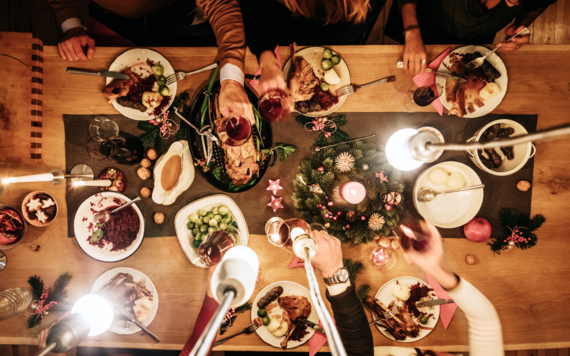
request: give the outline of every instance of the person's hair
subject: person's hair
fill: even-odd
[[[336,23],[341,21],[352,22],[358,24],[364,22],[370,7],[370,0],[279,0],[296,16],[301,16],[307,18],[318,18],[325,22],[325,24],[332,23]]]

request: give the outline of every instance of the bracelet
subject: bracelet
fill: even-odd
[[[411,30],[416,29],[417,29],[421,31],[421,28],[417,25],[411,25],[407,27],[406,27],[403,32],[404,36],[406,33],[407,32]]]

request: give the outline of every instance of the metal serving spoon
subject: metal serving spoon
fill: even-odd
[[[420,202],[428,202],[432,201],[436,199],[437,195],[444,194],[452,193],[477,189],[484,188],[484,183],[479,185],[471,186],[458,189],[448,190],[441,192],[436,191],[430,188],[422,188],[417,194],[417,200]]]
[[[96,222],[96,224],[104,224],[110,220],[111,214],[116,212],[140,200],[140,196],[127,203],[117,208],[110,212],[108,210],[104,210],[97,212],[94,216],[94,222]]]

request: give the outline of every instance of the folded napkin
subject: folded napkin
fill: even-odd
[[[309,352],[310,356],[314,356],[324,345],[327,341],[327,336],[318,331],[315,331],[314,335],[309,340]],[[322,326],[322,325],[321,321],[319,321],[318,325]],[[333,322],[335,322],[334,320],[333,318]]]
[[[289,269],[300,267],[304,267],[305,266],[304,261],[300,259],[300,258],[296,256],[289,267]],[[314,264],[312,264],[314,270]]]
[[[419,87],[435,84],[435,74],[431,73],[424,73],[416,75],[412,78],[415,84]],[[433,70],[437,70],[443,61],[447,56],[450,52],[450,48],[449,48],[441,54],[426,67]],[[439,99],[432,102],[432,105],[440,115],[443,115],[443,105]]]
[[[445,330],[448,326],[457,308],[457,304],[453,303],[446,304],[440,305],[440,317]],[[436,293],[439,299],[452,299],[446,291],[441,287],[437,281],[427,274],[426,275],[427,280]]]
[[[280,56],[279,45],[277,45],[274,51],[275,54],[278,62],[279,67],[281,67],[281,61]],[[259,81],[253,79],[249,81],[249,83],[253,88],[257,90],[259,83]],[[254,76],[257,76],[261,74],[261,68],[257,68],[259,69],[254,73]]]

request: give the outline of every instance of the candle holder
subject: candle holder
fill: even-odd
[[[396,254],[393,249],[384,247],[379,247],[381,248],[376,248],[372,249],[369,256],[371,264],[374,268],[381,271],[385,271],[389,270],[394,266],[396,259]]]

